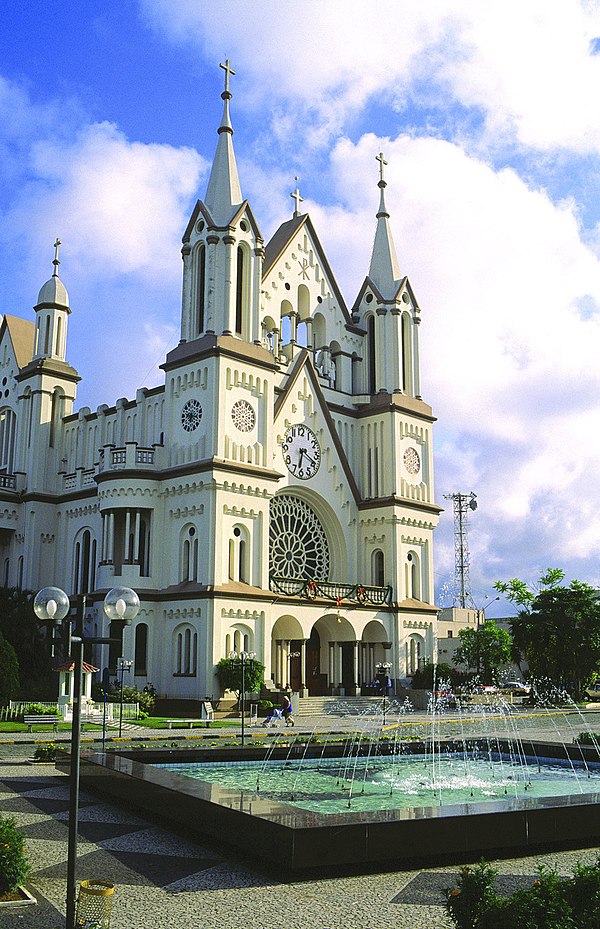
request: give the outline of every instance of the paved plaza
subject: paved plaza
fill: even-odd
[[[110,929],[309,929],[379,929],[383,926],[401,929],[436,929],[450,926],[443,907],[443,888],[453,884],[458,868],[452,864],[367,874],[329,874],[305,880],[291,879],[212,842],[198,843],[159,821],[82,791],[80,804],[77,878],[114,881],[116,888]],[[51,765],[32,764],[34,742],[51,737],[20,734],[0,741],[0,811],[15,817],[26,838],[34,868],[28,887],[39,901],[37,906],[2,911],[2,929],[56,929],[63,928],[67,854],[68,780]],[[538,866],[544,863],[567,875],[576,861],[595,862],[597,848],[547,852],[532,856],[497,860],[500,887],[508,891],[534,880]],[[587,713],[583,727],[580,719],[567,719],[567,714],[537,720],[536,736],[571,741],[573,729],[600,729],[600,713]],[[165,733],[140,732],[130,729],[127,738],[165,741]],[[181,745],[185,738],[197,746],[200,732],[168,734]],[[298,721],[298,731],[332,727],[331,718],[310,722],[309,729]],[[531,733],[531,717],[524,713],[519,725],[523,732]],[[356,725],[356,718],[334,720],[340,730]],[[68,739],[68,733],[59,734],[60,741]],[[337,850],[331,847],[332,866]]]

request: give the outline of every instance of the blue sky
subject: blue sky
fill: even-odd
[[[424,397],[436,411],[436,497],[457,491],[478,493],[479,508],[470,520],[471,580],[476,606],[488,602],[495,579],[520,576],[532,581],[548,565],[600,586],[600,313],[600,110],[600,4],[594,0],[439,0],[426,4],[412,0],[297,0],[296,4],[239,0],[114,0],[31,2],[5,6],[0,46],[0,311],[31,317],[39,287],[50,274],[54,237],[61,237],[61,276],[72,297],[68,357],[83,377],[77,402],[92,408],[160,382],[159,363],[177,341],[181,282],[180,239],[195,200],[204,193],[221,111],[222,72],[217,65],[228,56],[238,74],[232,78],[234,141],[242,185],[266,238],[291,214],[294,177],[300,176],[300,188],[348,304],[352,302],[368,266],[378,200],[376,154],[382,150],[389,162],[387,200],[402,273],[408,273],[422,308],[422,377]],[[447,507],[437,537],[436,580],[440,605],[448,602],[454,567],[451,507]],[[510,610],[501,602],[492,608],[501,616]]]

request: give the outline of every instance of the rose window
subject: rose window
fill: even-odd
[[[196,430],[199,426],[202,418],[202,407],[199,401],[192,399],[187,402],[184,406],[181,413],[181,420],[183,428],[189,432]]]
[[[314,511],[302,500],[292,495],[280,494],[271,501],[270,508],[270,571],[275,576],[289,578],[303,578],[317,580],[328,580],[330,564],[329,548],[325,531]]]
[[[417,450],[413,447],[408,447],[405,451],[403,457],[404,465],[408,473],[415,476],[419,471],[420,467],[420,458]]]
[[[233,422],[237,429],[243,432],[249,432],[254,428],[256,421],[256,415],[254,409],[248,401],[244,400],[238,400],[233,405],[231,414]]]

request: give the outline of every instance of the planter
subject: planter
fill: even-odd
[[[37,904],[37,899],[30,894],[24,886],[19,886],[15,891],[4,895],[0,895],[0,907],[17,907]]]

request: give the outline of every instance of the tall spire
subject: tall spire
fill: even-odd
[[[380,291],[383,297],[390,299],[394,296],[397,289],[397,283],[400,279],[400,271],[389,221],[389,214],[386,207],[384,194],[387,183],[384,178],[384,168],[387,164],[382,153],[375,157],[380,167],[380,176],[378,184],[380,191],[380,201],[377,215],[377,224],[370,265],[369,276]]]
[[[205,199],[205,203],[215,223],[222,226],[227,224],[236,210],[243,201],[239,180],[232,140],[233,131],[229,113],[229,102],[232,96],[229,87],[230,76],[235,74],[227,58],[225,64],[221,63],[220,67],[225,71],[225,88],[221,95],[224,102],[223,116],[218,131],[219,139],[212,167]]]

